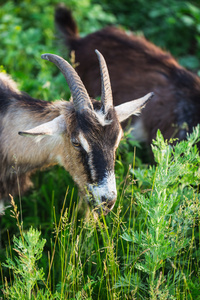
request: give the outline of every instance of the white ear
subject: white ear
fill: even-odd
[[[153,97],[154,93],[148,93],[148,94],[141,98],[135,100],[129,101],[120,105],[116,106],[115,108],[119,121],[120,122],[124,121],[132,115],[138,115],[141,111],[141,110],[152,97]]]
[[[61,115],[55,118],[51,121],[44,123],[31,129],[26,131],[22,131],[18,132],[19,135],[26,136],[35,136],[54,135],[58,135],[62,133],[66,130],[66,123],[63,115]]]

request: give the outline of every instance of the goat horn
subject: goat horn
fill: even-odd
[[[52,54],[43,54],[42,53],[41,58],[52,62],[58,67],[64,76],[69,86],[72,95],[75,111],[80,111],[88,108],[93,110],[93,106],[89,96],[85,87],[80,78],[72,66],[60,56]]]
[[[100,66],[101,80],[101,100],[103,105],[104,111],[105,114],[111,106],[112,108],[113,106],[113,102],[112,91],[111,86],[110,79],[106,63],[104,58],[102,54],[97,50],[95,50],[96,54],[97,54]]]

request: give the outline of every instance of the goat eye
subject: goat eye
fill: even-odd
[[[76,148],[80,148],[81,146],[81,145],[78,140],[74,139],[71,139],[72,145]]]
[[[73,146],[76,147],[80,147],[81,145],[77,142],[73,142]]]

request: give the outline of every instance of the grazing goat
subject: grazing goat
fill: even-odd
[[[149,42],[144,38],[135,36],[132,34],[127,34],[122,30],[112,27],[108,27],[93,33],[83,38],[79,37],[76,23],[72,16],[71,11],[65,7],[60,5],[56,10],[55,15],[55,23],[64,38],[64,42],[70,51],[74,50],[77,67],[76,69],[84,84],[90,96],[95,97],[101,94],[99,88],[100,78],[93,52],[96,48],[102,53],[106,60],[111,80],[114,105],[118,105],[126,101],[139,97],[150,90],[155,93],[153,99],[147,104],[139,118],[132,117],[131,128],[135,129],[132,132],[136,139],[150,143],[156,136],[157,129],[160,129],[166,139],[173,137],[184,139],[187,131],[191,132],[193,127],[200,123],[200,78],[194,74],[181,67],[172,56]]]
[[[133,114],[139,112],[152,95],[151,93],[140,99],[127,103],[114,107],[113,102],[109,76],[106,64],[102,55],[96,50],[100,66],[102,92],[101,97],[101,102],[90,98],[81,80],[71,65],[61,57],[53,54],[43,54],[41,58],[53,62],[62,72],[70,88],[72,98],[70,102],[64,101],[48,102],[35,99],[17,89],[15,82],[7,75],[0,73],[0,155],[0,199],[7,197],[9,193],[13,195],[18,194],[18,184],[22,192],[26,191],[31,183],[29,178],[32,171],[39,168],[59,163],[71,174],[81,193],[94,207],[101,206],[105,214],[113,208],[117,195],[114,171],[115,151],[118,146],[123,133],[120,123]],[[30,136],[25,138],[22,136]]]

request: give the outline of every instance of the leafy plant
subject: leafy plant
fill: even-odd
[[[193,247],[190,239],[191,227],[195,227],[198,223],[200,210],[199,202],[198,187],[200,183],[200,169],[199,171],[200,158],[196,144],[200,139],[200,126],[198,126],[190,136],[187,141],[182,141],[175,146],[171,146],[168,142],[164,140],[160,132],[157,133],[157,138],[153,143],[152,148],[157,166],[150,167],[147,174],[143,169],[137,169],[133,171],[140,185],[145,181],[149,188],[148,192],[142,193],[137,193],[136,197],[139,211],[143,217],[144,222],[140,228],[131,229],[129,233],[125,232],[122,236],[124,240],[134,243],[140,250],[140,256],[129,263],[135,266],[134,267],[147,275],[147,281],[149,285],[150,296],[155,299],[160,287],[163,289],[163,283],[170,279],[160,271],[165,267],[165,272],[168,267],[167,262],[174,266],[174,261],[186,246]],[[175,266],[175,270],[176,277],[183,280],[182,268],[180,272]]]
[[[36,262],[41,258],[45,242],[47,242],[44,239],[40,240],[41,233],[31,227],[27,233],[23,233],[22,237],[19,238],[15,237],[13,238],[14,248],[15,252],[17,253],[18,257],[15,256],[15,262],[11,258],[7,258],[6,264],[3,264],[3,266],[8,268],[13,271],[14,281],[12,286],[10,288],[6,283],[6,287],[4,291],[7,299],[22,299],[26,300],[29,299],[33,299],[33,294],[35,299],[42,299],[36,296],[37,285],[38,281],[44,281],[44,273],[42,268],[38,269]],[[48,294],[45,292],[46,296]]]

